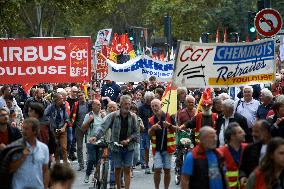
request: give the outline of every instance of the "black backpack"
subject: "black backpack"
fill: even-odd
[[[14,155],[20,153],[21,155],[26,147],[23,139],[22,138],[10,144],[0,152],[0,188],[2,189],[11,188],[11,183],[13,175],[13,173],[9,173],[9,171],[10,163],[12,162],[12,158]]]

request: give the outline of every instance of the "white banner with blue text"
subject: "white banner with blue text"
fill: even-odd
[[[174,61],[166,62],[155,60],[145,55],[140,55],[122,64],[117,64],[107,59],[106,62],[108,65],[108,73],[106,73],[106,78],[105,76],[104,80],[110,80],[120,82],[139,82],[144,80],[148,80],[151,76],[156,76],[157,80],[157,81],[166,82],[171,81],[172,79],[173,70],[174,66]]]
[[[203,87],[207,86],[214,87],[227,87],[265,83],[271,83],[275,78],[275,46],[274,41],[269,39],[270,40],[260,40],[255,42],[245,43],[198,43],[183,41],[180,42],[173,75],[173,80],[176,86],[197,87]]]

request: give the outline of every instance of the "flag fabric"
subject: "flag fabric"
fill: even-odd
[[[23,84],[22,86],[24,90],[26,93],[27,94],[29,95],[30,93],[31,88],[36,84],[30,83],[25,83],[27,84]]]
[[[221,42],[219,41],[220,35],[220,30],[218,26],[216,33],[216,43],[217,43]]]
[[[196,115],[201,112],[202,112],[202,106],[203,104],[212,103],[211,90],[211,88],[207,88],[202,94],[197,107],[196,110],[195,115]]]
[[[225,28],[224,33],[224,38],[223,42],[226,43],[228,38],[227,33],[227,28]]]
[[[117,46],[119,42],[119,37],[117,33],[114,33],[113,39],[112,40],[110,52],[109,59],[116,63],[117,63],[117,57],[119,53],[116,47],[117,47]]]
[[[162,99],[162,109],[164,112],[168,112],[171,116],[172,115],[177,113],[177,88],[172,86],[172,83],[170,82],[168,83],[163,96]]]
[[[88,83],[84,81],[80,86],[81,90],[83,90],[85,94],[87,100],[88,98],[89,100],[88,93],[88,89],[87,91],[88,85]]]

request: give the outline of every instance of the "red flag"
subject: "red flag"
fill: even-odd
[[[117,56],[119,53],[117,49],[117,46],[119,42],[119,37],[117,33],[114,33],[113,39],[112,40],[110,54],[109,59],[116,63],[117,63]]]
[[[30,91],[33,86],[34,85],[36,84],[27,83],[25,84],[22,85],[22,86],[26,93],[27,94],[29,95],[30,93]]]
[[[227,28],[225,28],[224,33],[224,38],[223,42],[226,43],[228,38],[227,33]]]
[[[128,38],[127,34],[122,34],[119,38],[121,39],[119,40],[121,45],[121,49],[127,49],[127,47],[128,43],[126,46],[126,38]]]
[[[217,43],[221,42],[219,41],[220,35],[219,25],[216,32],[216,43]]]

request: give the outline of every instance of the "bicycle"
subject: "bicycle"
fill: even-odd
[[[98,166],[97,164],[96,169],[94,175],[94,183],[92,187],[89,187],[89,189],[107,189],[108,181],[109,163],[109,144],[112,142],[107,142],[104,140],[99,140],[93,144],[97,145],[97,146],[102,149],[102,155],[99,161],[98,162]],[[121,147],[123,147],[124,146],[116,142],[114,142],[114,145]]]
[[[184,159],[185,158],[188,151],[194,148],[194,146],[191,139],[192,137],[192,132],[191,130],[185,131],[182,130],[182,131],[177,132],[177,147],[175,163],[175,184],[178,185],[180,184],[181,172],[182,167]]]

